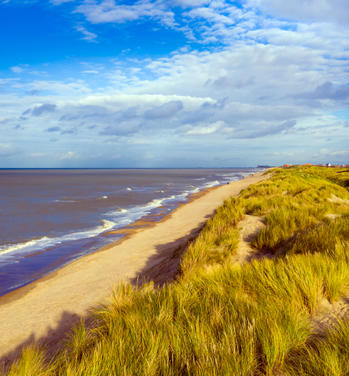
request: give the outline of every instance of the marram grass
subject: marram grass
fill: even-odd
[[[44,350],[27,349],[10,370],[10,375],[155,375],[317,375],[349,375],[349,321],[341,321],[321,337],[314,336],[309,320],[317,311],[323,298],[333,303],[342,296],[349,284],[348,205],[349,194],[346,188],[349,174],[343,170],[310,167],[300,168],[276,169],[271,179],[245,189],[239,197],[228,200],[208,222],[196,240],[188,248],[181,262],[180,273],[176,281],[158,289],[150,283],[136,289],[129,284],[121,284],[116,288],[109,305],[102,307],[95,315],[94,329],[87,329],[82,322],[73,332],[64,350],[51,362],[44,358]],[[264,216],[266,226],[255,239],[254,244],[257,249],[275,257],[252,261],[242,266],[232,263],[232,257],[238,245],[238,231],[236,226],[245,213]],[[330,220],[328,214],[336,215]]]

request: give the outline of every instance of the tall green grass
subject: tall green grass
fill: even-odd
[[[213,218],[209,219],[201,232],[195,242],[191,243],[181,263],[181,270],[182,274],[190,274],[196,271],[197,267],[208,266],[217,263],[222,263],[235,253],[239,239],[239,233],[236,227],[237,223],[241,220],[244,214],[240,200],[233,197],[224,202],[222,206],[217,209]]]
[[[343,199],[349,198],[347,190],[330,180],[326,169],[293,168],[286,170],[276,169],[272,178],[248,188],[238,197],[226,201],[208,222],[198,237],[188,248],[183,257],[177,281],[156,289],[152,283],[136,288],[128,284],[121,284],[116,288],[109,305],[99,308],[94,317],[94,329],[87,329],[83,323],[75,329],[65,349],[51,362],[45,363],[42,352],[27,349],[22,358],[11,368],[10,375],[202,375],[347,375],[349,332],[348,322],[343,322],[320,339],[313,336],[310,319],[317,311],[323,298],[333,302],[344,294],[349,282],[348,210],[345,203],[334,203],[328,200],[332,194]],[[263,215],[267,227],[255,239],[256,251],[274,253],[277,257],[256,261],[240,266],[231,261],[238,244],[237,225],[245,213]],[[332,221],[325,216],[329,213],[341,215]]]

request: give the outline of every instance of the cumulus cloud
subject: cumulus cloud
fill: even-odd
[[[317,87],[314,92],[310,93],[309,96],[316,99],[325,99],[340,100],[344,100],[349,98],[349,86],[345,85],[335,85],[331,82],[327,82]]]
[[[348,26],[349,13],[349,9],[347,0],[295,0],[291,1],[277,0],[253,0],[249,2],[252,4],[257,5],[263,9],[277,16],[298,20],[308,20],[312,21],[316,20],[321,21],[339,22],[343,25]]]
[[[115,123],[104,128],[100,133],[100,135],[115,136],[126,136],[135,135],[141,128],[141,123],[137,121],[131,121],[133,120],[121,123],[119,123],[115,122]]]
[[[38,117],[45,113],[50,113],[55,111],[56,110],[56,106],[55,104],[45,103],[46,104],[38,105],[31,109],[28,109],[22,113],[22,115],[26,115],[30,113],[31,113],[31,115]]]
[[[180,126],[183,122],[184,118],[188,118],[190,113],[193,113],[200,109],[204,111],[202,106],[206,106],[216,102],[209,98],[169,95],[150,95],[148,94],[130,95],[126,95],[94,96],[90,96],[80,100],[78,103],[76,101],[59,106],[60,108],[58,120],[63,124],[74,124],[79,121],[82,128],[104,128],[103,134],[129,134],[136,132],[140,129],[168,128]],[[160,121],[164,119],[168,120],[165,123]]]
[[[174,14],[160,1],[152,1],[148,0],[138,1],[131,5],[123,5],[116,4],[114,0],[104,0],[99,3],[93,2],[87,2],[77,7],[75,12],[83,14],[90,23],[122,23],[128,21],[134,21],[138,19],[146,17],[158,19],[164,23],[170,25],[174,23]]]
[[[167,103],[166,103],[159,106],[150,110],[146,111],[145,116],[148,119],[154,119],[167,118],[171,117],[177,113],[179,111],[183,109],[183,103],[180,101],[172,101]]]
[[[288,120],[290,121],[286,121],[281,124],[275,126],[270,124],[263,124],[258,126],[253,129],[240,131],[235,137],[240,138],[258,138],[267,136],[274,135],[287,132],[294,128],[296,124],[296,120]]]
[[[55,126],[53,127],[47,128],[47,132],[57,132],[61,131],[61,128],[57,126]]]
[[[224,128],[225,124],[225,122],[221,121],[217,121],[217,122],[207,125],[203,125],[189,126],[189,129],[186,132],[187,135],[208,135],[216,133],[219,130]],[[184,129],[188,127],[188,126],[183,126]]]

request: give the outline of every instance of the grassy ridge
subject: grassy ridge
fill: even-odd
[[[324,299],[334,302],[344,294],[349,282],[349,237],[348,230],[349,206],[347,202],[349,195],[345,187],[349,174],[342,170],[310,167],[306,168],[275,169],[273,178],[245,189],[239,197],[228,200],[207,223],[200,235],[189,247],[181,262],[181,273],[177,281],[157,290],[151,283],[136,289],[127,284],[118,286],[110,304],[96,312],[96,324],[94,330],[87,330],[83,324],[76,328],[64,351],[50,364],[45,363],[41,350],[28,349],[10,371],[11,375],[219,375],[348,375],[349,353],[349,322],[341,322],[323,337],[314,337],[311,319]],[[245,214],[264,216],[266,226],[255,239],[254,244],[259,252],[274,256],[240,266],[231,261],[238,244],[238,231],[236,226]]]

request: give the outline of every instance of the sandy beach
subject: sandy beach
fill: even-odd
[[[37,281],[0,298],[0,356],[3,361],[13,358],[25,346],[31,344],[43,344],[52,352],[70,327],[82,317],[86,316],[93,307],[108,300],[114,286],[120,281],[147,278],[159,283],[172,279],[179,265],[180,256],[189,241],[195,237],[205,222],[225,199],[233,195],[238,195],[242,189],[265,178],[261,172],[245,179],[215,188],[180,207],[162,221],[151,227],[142,228],[129,236],[124,240],[80,259]]]

